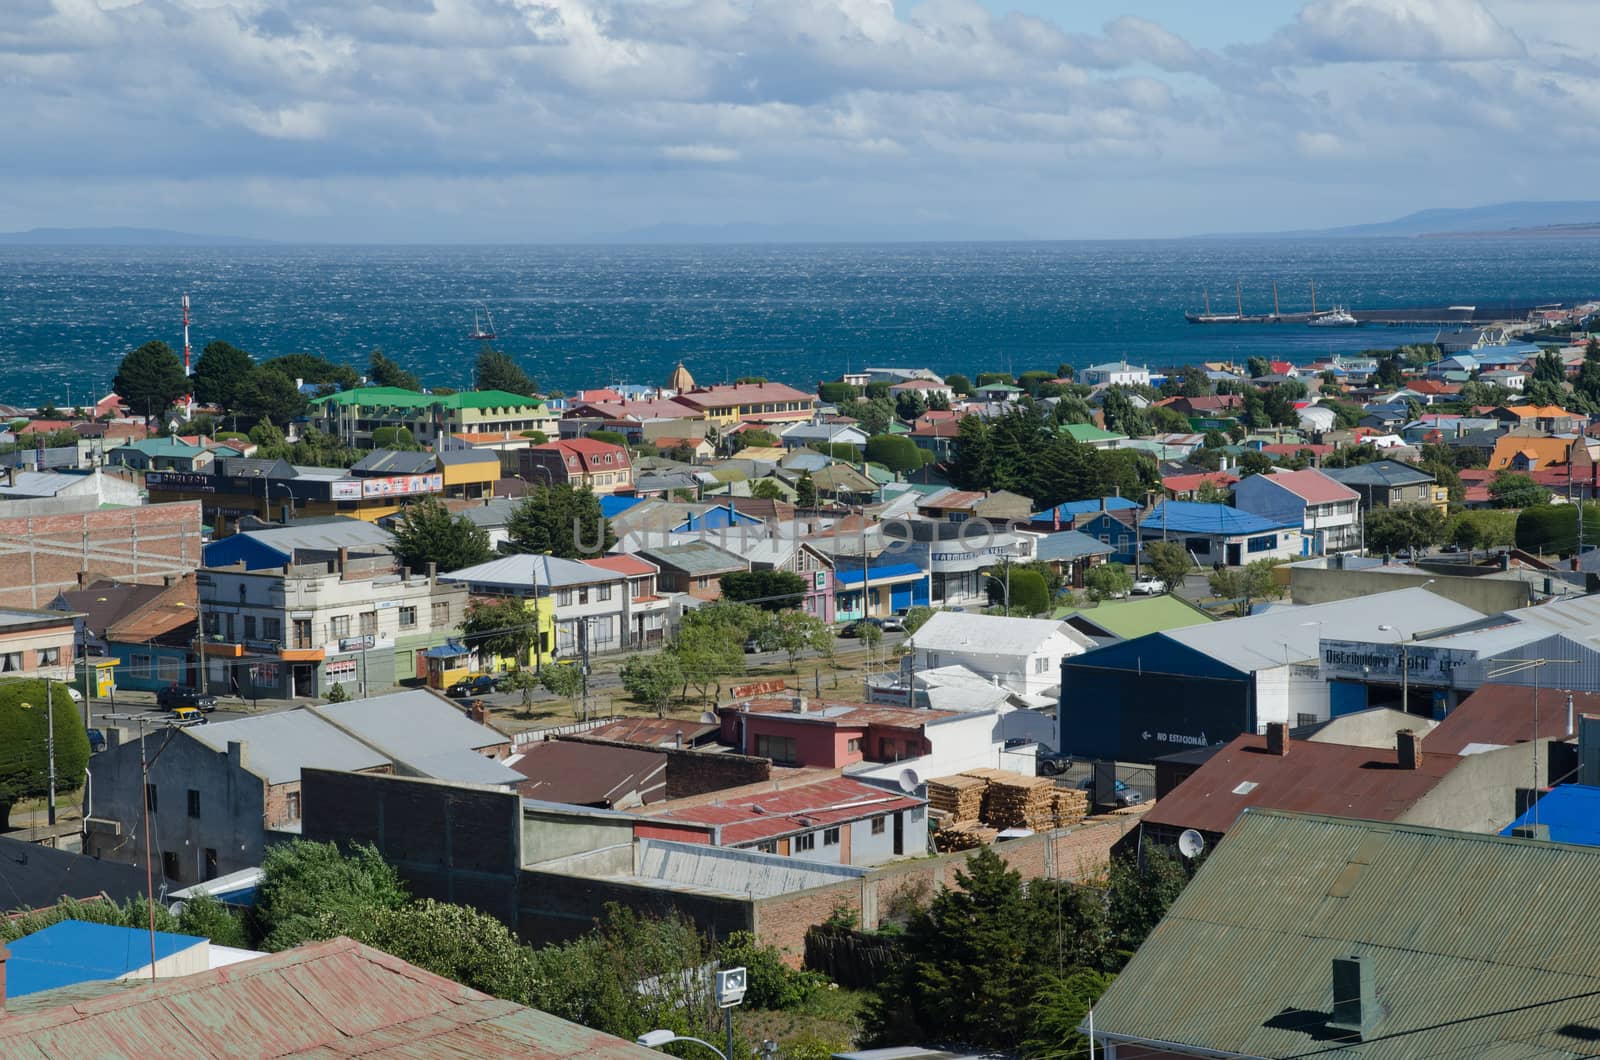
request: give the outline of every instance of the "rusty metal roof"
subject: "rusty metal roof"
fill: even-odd
[[[1226,1056],[1352,1058],[1363,1060],[1492,1057],[1502,1060],[1592,1056],[1600,1014],[1600,973],[1593,956],[1600,943],[1600,922],[1593,914],[1600,849],[1323,816],[1251,811],[1222,840],[1093,1010],[1097,1035],[1138,1037],[1142,1047],[1171,1043]],[[1330,1026],[1333,959],[1354,955],[1370,960],[1379,1012],[1363,1041]]]
[[[474,1058],[478,1060],[549,1060],[582,1057],[648,1060],[661,1054],[539,1011],[483,994],[342,937],[206,972],[89,998],[77,993],[52,1007],[38,1007],[48,996],[36,995],[28,1010],[0,1019],[0,1055],[17,1060],[60,1060],[97,1057],[160,1057],[164,1060],[210,1060],[217,1057],[293,1057]]]
[[[873,817],[923,805],[925,801],[843,777],[730,800],[723,803],[669,810],[651,815],[659,819],[721,827],[721,845],[733,846]]]
[[[678,742],[680,737],[684,746],[694,746],[703,738],[718,731],[720,727],[714,723],[694,722],[672,719],[638,718],[626,718],[588,731],[582,734],[591,738],[652,746],[670,746]]]
[[[1216,833],[1227,832],[1246,808],[1318,813],[1377,820],[1395,820],[1462,761],[1456,754],[1423,753],[1417,770],[1400,769],[1396,750],[1291,740],[1286,755],[1268,753],[1265,736],[1249,734],[1235,738],[1212,756],[1145,815],[1144,823]]]
[[[1426,736],[1426,751],[1460,755],[1473,750],[1485,750],[1541,739],[1574,737],[1578,717],[1584,714],[1600,714],[1600,693],[1571,691],[1549,688],[1539,690],[1526,686],[1491,683],[1481,686],[1454,709]],[[1569,730],[1568,703],[1572,703],[1572,726]]]
[[[654,803],[666,798],[667,755],[657,751],[565,740],[531,744],[506,764],[529,779],[515,787],[522,797],[610,809],[621,803]]]

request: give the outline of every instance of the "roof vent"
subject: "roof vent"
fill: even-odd
[[[1242,782],[1232,789],[1232,792],[1237,795],[1247,795],[1254,791],[1258,786],[1257,782],[1247,780]]]
[[[1371,1034],[1381,1014],[1377,1003],[1372,963],[1369,957],[1353,955],[1348,957],[1334,958],[1332,962],[1332,1015],[1328,1022],[1329,1028],[1348,1031],[1363,1039]]]

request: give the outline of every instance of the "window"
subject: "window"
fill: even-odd
[[[219,874],[218,869],[218,854],[216,848],[205,848],[204,854],[205,864],[205,874],[204,878],[208,880],[216,878]]]
[[[163,683],[176,683],[180,680],[181,674],[179,660],[171,657],[162,657],[157,660],[158,676]]]
[[[700,589],[706,589],[709,587],[710,581],[709,577],[701,576],[696,579],[696,587]]]
[[[285,793],[285,811],[288,819],[295,820],[301,818],[301,794],[298,790]]]
[[[0,653],[0,673],[13,672],[20,672],[23,668],[23,654],[19,652]]]
[[[1273,550],[1277,544],[1277,535],[1273,534],[1249,538],[1246,550],[1250,553],[1255,553]]]
[[[38,649],[38,667],[54,667],[60,665],[61,657],[61,649],[56,647]]]
[[[851,753],[859,753],[861,745],[861,738],[850,738],[847,743],[847,751]]]
[[[589,602],[589,591],[588,587],[580,587],[578,590],[578,605],[587,605]]]
[[[325,678],[330,685],[337,683],[354,683],[358,680],[357,668],[357,660],[353,659],[327,661],[324,668]]]
[[[1316,714],[1297,713],[1297,726],[1302,728],[1314,725],[1318,723],[1318,718]]]
[[[1045,674],[1048,670],[1048,659],[1044,657],[1035,658],[1034,674]]]
[[[610,584],[596,586],[595,593],[596,602],[609,602],[613,593]]]
[[[884,834],[886,830],[886,816],[879,816],[871,819],[871,834],[876,835]]]
[[[330,637],[340,639],[348,637],[350,629],[350,618],[347,614],[330,617]]]
[[[154,813],[158,811],[158,794],[156,785],[148,783],[145,785],[146,803],[146,808],[149,812]]]
[[[180,867],[178,853],[170,851],[162,851],[163,873],[166,878],[175,881],[180,881]]]
[[[376,611],[360,612],[359,621],[359,632],[364,635],[375,635],[378,631],[378,615]]]
[[[201,815],[201,801],[200,792],[195,789],[188,789],[187,794],[187,813],[190,818],[199,819]]]
[[[769,840],[757,843],[757,850],[762,853],[773,854],[777,854],[777,841]]]
[[[840,827],[832,827],[823,830],[823,838],[824,846],[829,846],[838,845],[840,841]]]
[[[759,734],[756,737],[756,754],[781,764],[794,764],[798,762],[796,740],[791,737],[772,736]]]
[[[135,653],[131,656],[133,673],[140,676],[150,676],[154,674],[151,655]],[[4,666],[0,666],[0,671],[4,670]]]
[[[815,850],[815,832],[798,835],[793,839],[793,850],[797,853]]]
[[[243,636],[248,640],[252,640],[257,638],[257,618],[253,615],[246,615],[243,621]]]
[[[573,592],[569,589],[562,589],[557,591],[557,606],[564,607],[572,606],[573,598]]]
[[[450,605],[448,601],[441,601],[432,603],[431,612],[431,620],[435,629],[450,625]]]
[[[924,807],[918,806],[913,808],[909,812],[909,820],[913,822],[920,821],[924,818]]]
[[[312,647],[312,624],[310,619],[293,619],[294,647],[304,649]]]

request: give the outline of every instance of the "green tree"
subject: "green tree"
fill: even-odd
[[[1521,509],[1548,502],[1551,491],[1541,486],[1528,474],[1502,468],[1491,480],[1487,488],[1495,507]]]
[[[378,449],[400,451],[423,451],[423,446],[417,442],[409,429],[405,427],[380,427],[372,431],[373,448]]]
[[[349,934],[358,941],[478,991],[522,1004],[528,1004],[538,989],[538,965],[533,951],[522,944],[498,918],[469,906],[424,899],[401,907],[380,907]]]
[[[1143,868],[1134,858],[1117,858],[1112,863],[1107,905],[1108,925],[1117,946],[1127,952],[1137,949],[1163,917],[1186,883],[1189,876],[1183,865],[1158,845],[1149,845],[1144,850]]]
[[[1232,497],[1230,491],[1213,480],[1208,479],[1201,482],[1195,493],[1195,500],[1202,503],[1219,504],[1230,504]]]
[[[295,381],[268,364],[251,370],[236,382],[231,411],[266,421],[287,424],[305,413],[308,406],[307,398],[296,388]]]
[[[225,411],[232,410],[240,383],[254,370],[255,363],[251,354],[225,341],[215,340],[205,346],[193,367],[193,384],[196,401],[216,405]]]
[[[626,448],[629,440],[621,432],[603,429],[589,431],[587,437],[593,440]]]
[[[899,419],[910,422],[915,420],[928,410],[927,401],[919,391],[902,391],[895,399],[895,414]]]
[[[249,948],[250,944],[243,918],[202,890],[194,897],[184,900],[177,919],[177,929],[180,933],[208,938],[213,944],[238,948]]]
[[[325,358],[306,353],[291,353],[262,362],[292,379],[300,379],[307,383],[324,385],[338,390],[355,388],[361,379],[354,369],[348,365],[332,363]]]
[[[508,551],[540,553],[568,559],[604,554],[615,544],[616,538],[607,520],[603,517],[598,499],[591,490],[561,483],[530,492],[512,512],[507,523]]]
[[[862,392],[853,385],[841,382],[824,382],[819,385],[818,390],[819,399],[822,403],[833,405],[849,401],[854,401],[860,398]]]
[[[373,846],[355,845],[346,856],[334,843],[317,843],[297,839],[268,847],[262,862],[263,877],[259,885],[253,918],[258,947],[274,953],[306,942],[356,934],[380,912],[404,907],[409,896],[398,876]]]
[[[833,635],[831,627],[820,618],[792,608],[771,614],[756,633],[763,650],[781,650],[786,654],[792,671],[797,672],[797,662],[800,655],[809,649],[825,656],[831,654],[833,647]]]
[[[1133,576],[1122,563],[1103,563],[1092,568],[1084,574],[1085,587],[1091,599],[1097,601],[1120,598],[1127,595],[1133,585]]]
[[[35,679],[0,679],[0,833],[8,829],[11,808],[17,800],[48,796],[50,767],[48,752],[49,730],[53,721],[56,771],[63,792],[83,777],[89,758],[89,747],[84,726],[65,683]]]
[[[1405,549],[1418,550],[1435,546],[1443,540],[1446,516],[1431,505],[1410,505],[1385,508],[1378,507],[1366,512],[1364,520],[1364,541],[1369,550],[1384,553],[1393,553]]]
[[[369,357],[368,376],[373,386],[398,388],[420,392],[421,385],[417,375],[407,371],[384,354],[383,350],[374,348]]]
[[[1514,535],[1516,547],[1536,554],[1572,555],[1576,550],[1579,513],[1583,519],[1583,540],[1589,543],[1600,542],[1600,505],[1585,503],[1580,505],[1566,504],[1559,505],[1541,504],[1522,509],[1516,516]]]
[[[953,462],[950,470],[952,483],[962,489],[987,489],[994,480],[995,454],[988,423],[974,415],[967,415],[960,420],[954,446]]]
[[[753,483],[750,488],[750,494],[751,498],[778,501],[787,500],[782,486],[775,480],[769,477],[760,479]]]
[[[475,599],[469,603],[459,627],[464,643],[476,652],[490,654],[498,658],[511,658],[518,669],[526,662],[535,639],[536,615],[527,600],[509,597],[497,599]]]
[[[1558,388],[1566,382],[1566,371],[1560,355],[1553,349],[1546,348],[1537,355],[1533,368],[1532,379],[1535,383],[1542,382],[1551,384]]]
[[[752,570],[733,572],[723,576],[721,584],[723,598],[733,602],[753,601],[764,610],[775,612],[797,606],[807,591],[807,579],[793,572],[782,570]]]
[[[1381,455],[1373,443],[1362,443],[1354,446],[1345,446],[1337,449],[1323,459],[1322,466],[1329,469],[1354,467],[1380,459]]]
[[[954,373],[944,377],[946,385],[956,394],[962,396],[970,396],[973,391],[973,385],[971,381],[966,375],[959,373]]]
[[[324,698],[325,702],[335,704],[345,702],[351,698],[344,682],[334,682],[329,685],[327,694]]]
[[[924,605],[917,605],[910,608],[904,617],[903,622],[907,636],[913,634],[925,624],[933,615],[933,609]]]
[[[1006,576],[1003,570],[991,570],[988,575],[986,589],[990,602],[1004,607],[1007,615],[1030,617],[1044,614],[1049,611],[1049,592],[1045,580],[1037,571],[1014,565],[1009,576],[1009,605],[1005,604],[1007,593]]]
[[[1023,1046],[1023,1054],[1031,1060],[1086,1060],[1089,1056],[1088,1039],[1078,1030],[1091,1008],[1110,985],[1114,977],[1104,972],[1080,968],[1062,976],[1048,976],[1034,997],[1030,1015],[1030,1033]]]
[[[1150,433],[1150,421],[1146,411],[1134,404],[1125,387],[1113,386],[1105,390],[1102,405],[1106,429],[1136,437]]]
[[[1600,340],[1591,337],[1586,344],[1584,358],[1574,383],[1574,394],[1583,400],[1586,410],[1592,414],[1600,413]]]
[[[795,485],[795,502],[798,507],[805,508],[814,508],[818,502],[817,491],[809,470],[802,472]]]
[[[452,572],[486,562],[494,556],[486,531],[463,516],[453,514],[435,497],[427,497],[406,506],[394,526],[392,551],[404,566],[420,572],[427,570],[431,562],[439,572]]]
[[[751,605],[729,602],[719,602],[686,614],[670,650],[678,662],[684,697],[692,686],[702,700],[711,698],[721,678],[742,673],[745,668],[745,642],[761,629],[764,613]]]
[[[1247,359],[1247,373],[1250,378],[1255,379],[1270,374],[1270,364],[1266,358],[1258,356],[1253,356]]]
[[[1254,604],[1259,600],[1283,595],[1284,589],[1277,582],[1273,575],[1274,562],[1270,560],[1258,560],[1241,567],[1216,569],[1209,576],[1209,587],[1214,596],[1233,602],[1235,613],[1242,617],[1250,614]]]
[[[553,694],[564,699],[572,699],[578,697],[582,690],[583,676],[578,666],[570,665],[553,664],[543,667],[539,677],[539,684]]]
[[[871,399],[843,402],[838,407],[841,415],[857,421],[857,426],[870,436],[887,432],[895,418],[896,410],[895,404],[885,396]]]
[[[780,439],[770,431],[763,429],[753,429],[740,432],[735,436],[740,448],[775,448],[781,445]]]
[[[134,412],[143,414],[147,421],[161,417],[166,410],[189,392],[190,382],[184,371],[182,361],[164,341],[151,341],[137,348],[124,357],[112,382],[113,389]]]
[[[1175,592],[1181,588],[1188,573],[1194,565],[1188,552],[1180,542],[1160,541],[1147,544],[1145,564],[1153,575],[1165,583],[1169,591]]]
[[[522,396],[531,396],[538,390],[535,381],[527,375],[510,355],[485,345],[478,355],[475,370],[475,385],[478,390],[499,390]]]
[[[924,450],[919,449],[908,436],[881,434],[869,438],[865,447],[865,457],[869,461],[881,464],[898,474],[903,474],[920,469],[928,455]]]
[[[637,701],[654,709],[659,717],[664,717],[667,706],[685,682],[676,653],[663,651],[655,654],[630,656],[621,668],[620,675],[622,687]]]

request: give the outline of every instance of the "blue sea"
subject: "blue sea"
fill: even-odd
[[[477,344],[469,338],[477,305],[492,312],[500,343],[546,388],[565,391],[620,381],[661,383],[680,358],[702,382],[760,374],[805,386],[868,365],[928,366],[945,373],[1079,366],[1122,357],[1152,366],[1259,355],[1296,359],[1431,340],[1435,328],[1366,326],[1345,330],[1286,325],[1193,326],[1183,320],[1209,289],[1215,311],[1231,311],[1235,281],[1242,282],[1246,312],[1269,312],[1274,280],[1285,312],[1307,308],[1313,279],[1321,308],[1337,303],[1366,308],[1580,299],[1600,290],[1595,240],[1215,240],[957,244],[713,246],[231,247],[0,247],[0,403],[31,404],[103,393],[124,352],[158,338],[181,350],[180,294],[192,296],[194,351],[221,337],[262,357],[304,350],[361,367],[376,346],[435,385],[468,386]]]

